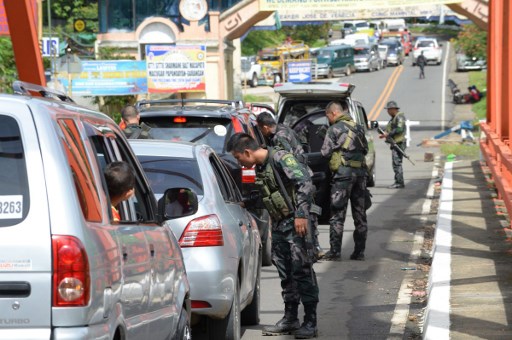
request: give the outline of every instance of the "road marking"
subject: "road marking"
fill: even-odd
[[[414,273],[411,272],[404,275],[398,294],[397,302],[395,307],[393,316],[391,320],[391,325],[389,335],[387,339],[402,339],[410,311],[410,307],[412,296],[412,288],[407,287],[414,278]],[[424,226],[428,223],[428,216],[430,213],[433,197],[435,182],[438,176],[437,163],[435,164],[427,192],[427,195],[422,207],[421,218],[421,225]],[[414,242],[407,267],[413,267],[417,266],[417,260],[421,254],[421,250],[424,242],[424,231],[416,231],[414,238]]]
[[[399,65],[401,66],[396,67],[388,81],[385,86],[383,91],[377,100],[375,104],[370,112],[367,116],[369,120],[374,120],[378,117],[380,112],[383,108],[385,103],[388,99],[398,79],[400,74],[402,73],[404,69],[403,65]]]
[[[450,302],[451,268],[452,223],[453,195],[453,162],[446,163],[443,179],[435,236],[433,244],[433,259],[430,271],[428,289],[428,301],[425,313],[425,324],[423,332],[423,339],[448,340],[450,337]]]
[[[444,131],[445,129],[445,122],[446,110],[445,106],[446,94],[446,87],[447,81],[446,79],[447,75],[448,59],[450,48],[450,44],[448,40],[445,54],[443,71],[442,84],[441,89],[442,87],[441,102],[441,130]]]

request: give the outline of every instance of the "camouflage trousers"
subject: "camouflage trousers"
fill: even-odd
[[[367,219],[365,203],[366,176],[353,176],[348,177],[334,179],[331,186],[331,213],[329,235],[331,252],[341,253],[341,248],[345,221],[349,200],[351,204],[351,209],[355,227],[354,234],[354,240],[362,239],[366,240],[367,230]]]
[[[272,262],[276,266],[281,282],[282,296],[285,303],[315,303],[319,301],[319,291],[316,279],[316,275],[312,267],[312,263],[307,253],[305,241],[305,238],[297,235],[295,231],[293,218],[289,218],[279,222],[280,228],[277,228],[272,231]]]
[[[394,148],[391,149],[392,153],[392,166],[394,173],[394,179],[396,184],[404,184],[403,168],[402,167],[403,159],[403,155],[398,151]],[[397,146],[403,151],[405,151],[406,145],[405,141],[401,143],[397,143]]]

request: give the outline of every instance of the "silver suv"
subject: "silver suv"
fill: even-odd
[[[17,82],[14,91],[23,95],[0,95],[0,311],[0,338],[37,339],[155,339],[188,338],[190,334],[190,315],[191,307],[189,287],[181,251],[173,234],[163,224],[164,206],[159,213],[153,194],[141,167],[121,131],[108,116],[73,104],[65,95],[40,86]],[[114,161],[124,161],[130,164],[136,177],[135,196],[117,206],[121,219],[115,223],[103,171],[105,166]],[[50,98],[31,97],[33,91]]]

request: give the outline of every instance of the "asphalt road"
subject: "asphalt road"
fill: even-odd
[[[393,182],[393,174],[391,166],[391,152],[384,142],[374,135],[377,153],[377,173],[376,186],[370,189],[373,195],[373,205],[368,212],[369,231],[366,252],[366,262],[348,260],[353,248],[352,232],[354,228],[350,211],[347,216],[342,249],[342,262],[321,262],[314,264],[320,290],[320,302],[318,306],[319,339],[403,339],[411,300],[406,284],[422,273],[409,271],[411,254],[421,242],[421,228],[435,217],[428,215],[427,192],[432,180],[434,168],[434,162],[424,162],[424,153],[433,151],[417,145],[423,140],[438,134],[451,119],[452,106],[449,94],[444,98],[447,68],[445,58],[440,66],[429,65],[425,69],[426,78],[419,80],[419,67],[412,67],[412,56],[400,67],[390,67],[373,73],[358,73],[339,79],[357,85],[352,97],[363,103],[371,120],[387,121],[389,117],[383,107],[388,100],[395,100],[408,119],[419,124],[411,127],[411,141],[407,152],[415,164],[413,165],[404,159],[405,189],[394,190],[385,188]],[[282,317],[284,307],[281,297],[280,282],[274,266],[262,268],[261,295],[261,326],[244,328],[242,340],[261,339],[261,327],[275,323]],[[329,245],[327,224],[320,227],[320,243],[325,249]],[[247,91],[257,94],[271,93],[271,88],[258,87]],[[278,336],[271,339],[293,339],[293,336]],[[205,335],[196,333],[193,338],[200,339]],[[449,46],[444,42],[444,57]]]

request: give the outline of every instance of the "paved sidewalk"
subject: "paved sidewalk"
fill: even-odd
[[[434,244],[433,259],[429,280],[428,306],[425,315],[423,334],[424,339],[440,340],[449,339],[512,339],[512,241],[507,236],[509,226],[504,217],[497,214],[491,186],[484,173],[486,169],[479,161],[459,161],[452,163],[446,163],[442,186]]]

